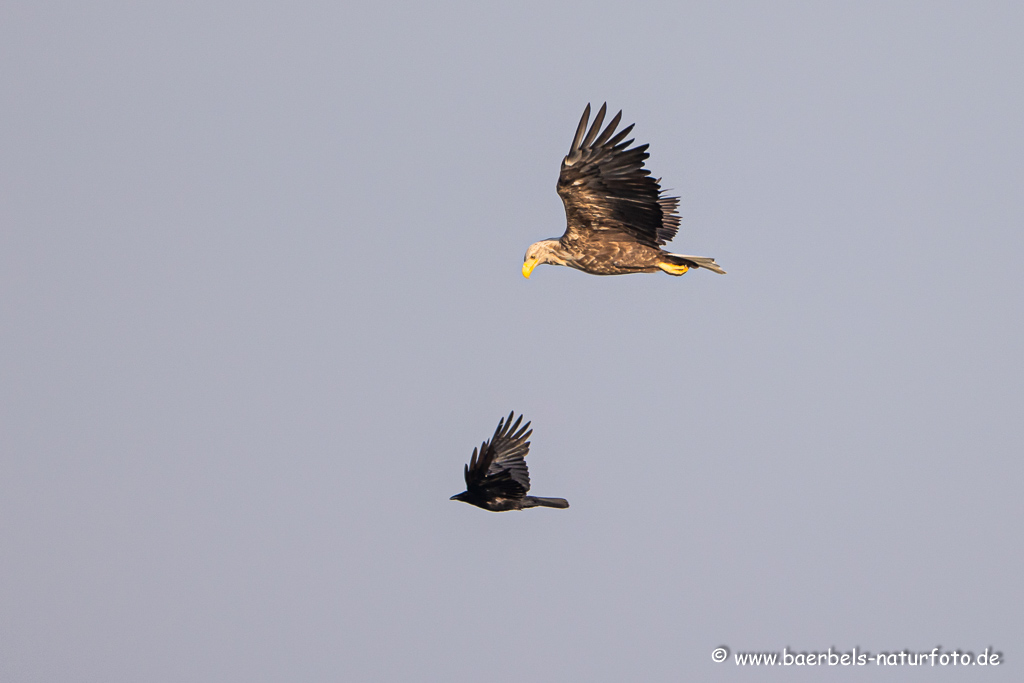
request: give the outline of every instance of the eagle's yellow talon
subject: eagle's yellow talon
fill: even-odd
[[[682,264],[675,264],[667,262],[659,262],[658,267],[668,274],[679,276],[684,274],[689,271],[689,266]]]

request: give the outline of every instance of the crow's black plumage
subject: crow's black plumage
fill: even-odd
[[[527,279],[538,264],[564,265],[596,275],[662,272],[678,276],[693,268],[703,268],[719,273],[725,273],[713,258],[670,253],[660,248],[676,237],[680,221],[676,211],[680,199],[664,195],[659,183],[643,165],[648,156],[648,144],[631,147],[632,139],[625,140],[634,126],[630,125],[616,133],[622,112],[615,115],[603,132],[601,128],[607,108],[603,104],[587,131],[591,108],[588,104],[579,123],[568,154],[563,160],[557,186],[565,208],[567,228],[562,236],[533,243],[527,250],[521,271]]]
[[[452,496],[450,500],[458,500],[495,512],[537,507],[567,508],[570,504],[563,498],[545,498],[526,495],[530,487],[529,473],[524,459],[529,450],[530,421],[521,427],[522,415],[513,424],[514,410],[508,417],[502,419],[490,441],[484,441],[478,452],[475,447],[470,463],[465,466],[464,474],[467,488],[465,492]]]

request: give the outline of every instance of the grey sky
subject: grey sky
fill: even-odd
[[[10,3],[0,8],[0,680],[4,681],[473,681],[554,680],[875,680],[867,668],[767,668],[754,672],[711,661],[711,650],[973,650],[995,647],[1007,660],[999,668],[886,671],[891,680],[1019,680],[1021,656],[1024,296],[1019,261],[1024,249],[1024,7],[1019,3],[519,3],[498,9],[477,3],[393,4],[317,3]],[[527,282],[518,272],[526,246],[565,227],[554,181],[584,104],[607,101],[651,148],[649,169],[681,197],[682,226],[672,250],[714,256],[728,272],[600,278],[545,265]],[[492,514],[447,499],[463,489],[462,464],[511,408],[533,420],[532,492],[568,498],[571,509]]]

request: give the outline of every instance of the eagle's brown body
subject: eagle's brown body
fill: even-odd
[[[661,249],[645,245],[629,240],[618,240],[596,239],[576,236],[569,239],[559,240],[565,252],[572,256],[566,260],[565,265],[594,275],[616,275],[634,273],[652,273],[661,270],[658,264],[666,260],[669,255]]]
[[[587,133],[591,105],[587,105],[568,154],[563,160],[557,188],[565,207],[567,227],[561,238],[545,240],[531,245],[524,260],[523,273],[528,277],[536,265],[543,263],[568,266],[594,275],[612,275],[663,271],[673,275],[681,275],[689,269],[701,267],[724,274],[713,258],[673,254],[660,249],[676,235],[679,225],[678,198],[663,196],[659,184],[644,167],[648,144],[630,148],[633,139],[623,141],[634,126],[628,126],[616,134],[615,130],[621,118],[620,111],[601,133],[606,107],[602,106]]]

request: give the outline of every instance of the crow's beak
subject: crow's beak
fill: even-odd
[[[458,494],[451,496],[449,500],[458,500],[459,498],[459,494]]]

